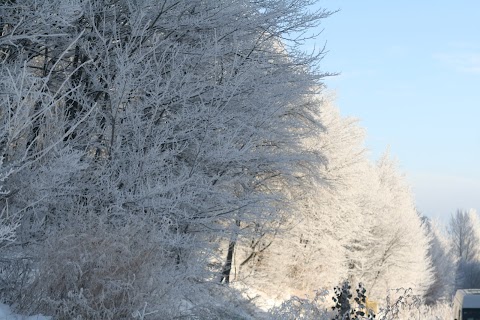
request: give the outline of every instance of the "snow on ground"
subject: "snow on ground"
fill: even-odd
[[[290,294],[283,292],[277,295],[277,297],[260,290],[256,288],[250,287],[246,285],[239,281],[232,283],[234,288],[238,289],[242,293],[244,297],[253,302],[259,309],[263,311],[267,311],[282,304],[284,300],[286,300],[292,296]]]
[[[0,303],[0,320],[53,320],[51,319],[53,318],[40,315],[30,316],[25,316],[19,315],[14,313],[9,306],[4,304]]]

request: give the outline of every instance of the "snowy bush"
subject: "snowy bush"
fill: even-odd
[[[148,302],[148,311],[163,304],[168,305],[161,297],[175,296],[175,289],[179,284],[179,279],[175,277],[173,258],[168,253],[155,239],[151,239],[153,230],[140,226],[131,225],[111,233],[108,225],[98,221],[96,225],[90,224],[88,230],[68,229],[50,235],[45,244],[38,249],[38,265],[37,275],[20,301],[20,308],[29,313],[41,312],[53,316],[57,319],[123,319],[130,318],[133,311],[141,308]]]
[[[270,311],[270,315],[272,319],[288,320],[303,319],[315,319],[324,320],[331,319],[332,315],[325,306],[327,291],[323,291],[321,292],[315,292],[315,296],[311,299],[294,296],[283,302],[280,306],[272,308]]]
[[[382,303],[382,307],[377,315],[377,319],[388,320],[400,319],[431,320],[448,320],[452,318],[452,311],[451,304],[443,302],[440,302],[433,306],[425,305],[422,297],[415,295],[411,289],[403,289],[390,290],[391,294],[388,295]]]
[[[422,320],[426,319],[431,320],[444,320],[451,319],[451,304],[439,303],[435,306],[426,306],[420,297],[413,294],[412,289],[401,289],[391,290],[391,294],[385,297],[384,301],[377,301],[380,306],[380,310],[374,310],[377,305],[373,306],[372,302],[367,299],[367,291],[360,283],[353,294],[350,282],[345,281],[334,289],[333,303],[326,297],[330,294],[326,291],[319,293],[317,292],[313,299],[301,298],[295,296],[285,301],[279,307],[271,308],[270,313],[271,319],[314,319],[325,320],[329,319],[348,320],[352,319],[363,320],[373,319],[390,320],[411,319]]]

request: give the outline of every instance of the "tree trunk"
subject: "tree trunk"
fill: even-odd
[[[232,266],[233,256],[237,239],[237,232],[235,232],[232,236],[232,237],[229,243],[228,250],[226,258],[226,261],[222,271],[222,275],[220,281],[222,283],[229,284],[230,280],[230,275]],[[240,220],[236,220],[235,223],[238,228],[240,225]]]
[[[233,259],[233,255],[236,243],[236,240],[231,240],[228,247],[228,250],[225,264],[222,271],[222,276],[220,282],[222,283],[229,284],[230,280],[230,275],[232,264]]]

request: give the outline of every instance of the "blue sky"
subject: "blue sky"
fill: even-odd
[[[327,86],[337,92],[337,104],[344,115],[354,116],[360,119],[368,134],[366,142],[372,153],[372,158],[377,158],[389,145],[391,154],[399,160],[401,170],[405,173],[415,195],[417,206],[422,213],[446,221],[457,208],[474,208],[480,210],[480,0],[441,1],[383,1],[329,0],[317,2],[319,7],[342,10],[327,19],[319,26],[325,30],[317,39],[308,41],[305,45],[306,50],[324,45],[326,40],[328,53],[322,63],[324,71],[341,72],[340,76],[326,79]]]

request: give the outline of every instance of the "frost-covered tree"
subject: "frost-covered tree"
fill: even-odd
[[[310,188],[296,195],[300,205],[296,215],[289,220],[289,228],[287,232],[277,237],[262,258],[263,273],[260,278],[267,279],[273,287],[280,285],[312,294],[315,289],[332,287],[347,275],[348,265],[346,254],[346,247],[356,235],[354,222],[358,219],[354,194],[361,182],[363,168],[367,163],[363,145],[363,131],[354,119],[342,117],[330,96],[325,96],[318,103],[322,104],[322,110],[318,118],[325,128],[317,136],[304,142],[308,149],[324,154],[325,162],[315,167],[316,173],[322,178]]]
[[[477,212],[472,209],[470,210],[459,210],[451,216],[447,229],[449,237],[451,254],[456,264],[455,288],[476,288],[480,283],[480,266],[479,253],[480,225],[478,219]]]
[[[322,178],[312,189],[300,195],[299,202],[303,205],[290,222],[290,230],[272,240],[267,250],[258,255],[252,274],[248,273],[245,281],[280,298],[293,294],[312,294],[313,290],[332,287],[332,282],[347,279],[365,284],[370,298],[377,299],[384,297],[389,289],[412,288],[419,296],[425,293],[432,281],[432,272],[428,253],[429,239],[421,220],[416,211],[409,188],[392,160],[386,154],[375,166],[368,162],[363,145],[363,131],[354,120],[342,117],[333,105],[325,102],[319,117],[325,129],[316,138],[305,142],[310,149],[323,152],[326,162],[315,169]]]
[[[450,301],[451,297],[454,293],[455,271],[455,265],[454,260],[449,249],[449,244],[447,236],[438,222],[430,220],[428,217],[423,216],[422,218],[426,229],[430,238],[429,256],[432,262],[433,272],[433,282],[428,289],[425,295],[425,302],[430,305],[439,303],[443,301]]]
[[[478,232],[479,228],[477,213],[473,210],[467,211],[461,210],[457,210],[457,212],[451,216],[448,227],[448,233],[450,237],[452,253],[457,261],[471,261],[477,259],[480,250],[479,243],[479,236]]]
[[[365,179],[374,179],[365,184],[366,190],[365,196],[366,202],[362,207],[364,220],[362,227],[368,232],[360,236],[350,251],[351,263],[350,275],[354,280],[363,282],[370,296],[378,298],[386,295],[388,290],[400,288],[412,288],[416,294],[423,295],[428,288],[432,281],[431,263],[428,256],[429,240],[414,205],[412,196],[404,179],[399,173],[394,162],[385,154],[371,170],[366,173]]]
[[[9,194],[2,201],[2,207],[21,214],[16,251],[35,264],[20,305],[23,309],[55,313],[58,318],[71,318],[77,314],[87,318],[122,318],[148,305],[145,312],[156,311],[156,317],[166,317],[186,309],[181,304],[185,296],[194,301],[192,285],[217,278],[222,269],[215,264],[219,247],[226,243],[274,232],[290,211],[293,190],[307,186],[312,172],[312,164],[321,160],[318,153],[306,148],[302,141],[318,132],[321,123],[315,116],[319,107],[309,97],[319,89],[322,75],[314,69],[322,55],[305,55],[297,50],[298,38],[285,42],[291,32],[302,32],[330,14],[326,11],[307,12],[310,1],[283,0],[279,1],[147,0],[137,1],[69,0],[28,1],[5,1],[0,4],[2,103],[1,107],[3,168],[16,168],[2,183]],[[229,254],[222,262],[224,278],[228,275]],[[21,290],[8,290],[8,299],[18,299]]]
[[[253,248],[248,242],[242,247],[236,258],[237,280],[241,280],[273,296],[286,297],[297,292],[312,293],[316,289],[335,285],[338,280],[346,275],[345,253],[342,244],[347,243],[347,230],[343,220],[347,215],[349,190],[356,184],[355,179],[359,164],[364,159],[362,145],[363,132],[353,119],[341,117],[330,96],[317,97],[316,103],[321,107],[321,112],[316,118],[323,126],[323,130],[319,130],[316,136],[303,140],[304,146],[312,152],[323,155],[324,161],[317,164],[312,174],[319,177],[310,188],[292,192],[292,196],[298,204],[295,214],[285,219],[282,226],[282,233],[252,241]],[[279,293],[278,287],[286,288]]]

